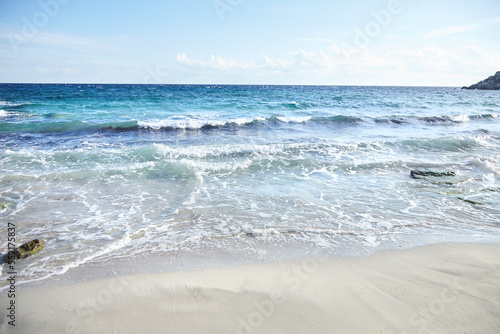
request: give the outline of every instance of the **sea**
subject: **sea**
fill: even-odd
[[[15,262],[17,284],[56,280],[84,268],[107,268],[115,274],[119,263],[134,264],[133,272],[191,269],[194,262],[200,265],[254,263],[312,256],[363,256],[381,249],[407,248],[441,242],[500,243],[500,91],[473,91],[450,87],[383,87],[337,86],[34,84],[0,84],[0,248],[7,253],[9,226],[13,226],[16,246],[36,238],[45,240],[43,251]],[[443,175],[412,178],[411,170],[437,172]],[[7,266],[2,264],[2,277],[7,278]],[[0,288],[6,289],[8,281],[2,278]]]

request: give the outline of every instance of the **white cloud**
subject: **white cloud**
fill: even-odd
[[[144,47],[125,35],[120,35],[111,40],[96,38],[90,38],[82,36],[47,32],[40,29],[30,31],[23,27],[17,27],[0,24],[0,49],[6,51],[2,53],[4,58],[8,56],[18,58],[20,53],[26,54],[35,53],[49,53],[53,55],[63,52],[72,53],[74,58],[83,57],[88,60],[97,60],[101,61],[105,59],[104,54],[108,54],[114,52],[126,52],[131,49],[136,49]],[[108,58],[111,64],[116,61]]]
[[[237,69],[248,69],[254,67],[254,64],[251,62],[238,62],[230,58],[225,59],[225,58],[218,56],[212,55],[206,60],[188,58],[185,53],[179,53],[176,58],[177,63],[187,66],[192,67],[208,69],[212,70],[225,71],[229,71]]]
[[[264,54],[256,60],[244,61],[240,62],[234,59],[211,55],[208,60],[189,58],[183,53],[177,55],[177,63],[184,66],[205,69],[229,71],[236,69],[250,70],[295,71],[334,71],[340,68],[359,68],[364,70],[382,68],[407,69],[441,71],[458,70],[463,66],[481,68],[500,66],[500,56],[474,46],[465,46],[455,50],[447,50],[431,44],[419,49],[405,49],[389,50],[382,54],[378,54],[367,48],[342,48],[334,44],[325,51],[311,52],[302,50],[289,52],[287,57],[273,59]]]
[[[422,81],[424,77],[429,84],[443,85],[448,83],[439,81],[438,73],[441,77],[455,78],[465,75],[495,72],[500,66],[500,54],[495,54],[474,46],[466,46],[452,50],[447,50],[431,44],[419,49],[396,49],[377,53],[367,48],[343,48],[334,44],[326,50],[314,52],[310,52],[303,50],[289,52],[287,56],[282,58],[272,58],[266,55],[261,55],[258,59],[242,61],[213,55],[206,59],[189,58],[185,53],[177,54],[177,65],[182,69],[187,70],[196,68],[197,73],[210,75],[219,72],[234,74],[239,78],[249,79],[259,77],[270,77],[277,74],[283,76],[289,75],[302,76],[312,81],[316,78],[352,77],[375,76],[390,78],[396,78],[410,85],[412,77],[417,78]],[[393,84],[403,84],[397,82]]]
[[[207,59],[200,59],[190,58],[184,53],[179,53],[176,58],[177,64],[187,67],[210,70],[232,71],[233,70],[247,70],[252,71],[256,70],[273,72],[280,71],[284,72],[295,71],[303,72],[332,70],[343,61],[340,48],[334,45],[326,51],[310,52],[303,50],[289,52],[287,56],[283,58],[271,58],[263,53],[258,59],[243,61],[238,61],[231,58],[225,58],[218,56],[212,55]]]
[[[446,36],[463,32],[475,30],[488,28],[493,25],[500,23],[500,18],[496,17],[498,18],[493,18],[485,20],[472,24],[461,26],[448,27],[440,29],[431,30],[421,36],[428,39],[432,38]]]
[[[467,26],[450,27],[434,30],[428,32],[423,35],[423,37],[428,39],[437,37],[441,37],[445,36],[462,32],[474,30],[479,28],[478,26],[472,25],[465,25]]]
[[[31,30],[24,28],[2,25],[0,28],[0,38],[9,41],[9,43],[17,43],[21,45],[32,43],[40,44],[50,46],[72,46],[87,47],[91,45],[95,45],[97,42],[91,39],[72,35],[50,33],[43,31],[40,29]]]
[[[500,67],[500,55],[490,53],[483,49],[473,46],[466,46],[453,50],[448,50],[440,48],[434,45],[429,45],[425,47],[417,50],[400,50],[388,52],[388,59],[400,65],[400,67],[415,71],[422,71],[430,73],[458,73],[466,71],[471,72],[485,72],[494,68]]]

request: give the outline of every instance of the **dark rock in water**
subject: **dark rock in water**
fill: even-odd
[[[35,239],[31,241],[21,245],[14,250],[8,252],[4,257],[4,262],[11,263],[15,260],[25,258],[38,252],[43,248],[44,244],[44,240],[40,239]]]
[[[40,239],[35,239],[18,247],[19,252],[22,253],[21,258],[23,258],[36,253],[38,252],[43,248],[44,244],[44,240]]]
[[[441,177],[456,176],[456,172],[442,172],[428,171],[412,170],[410,173],[411,177],[415,179],[419,179],[427,177]]]
[[[423,170],[425,171],[417,170],[412,170],[410,173],[411,177],[415,179],[421,179],[435,184],[444,185],[454,185],[468,180],[468,178],[463,178],[456,177],[456,173],[451,171],[435,171]]]
[[[489,90],[500,90],[500,71],[497,71],[495,75],[491,76],[488,78],[475,84],[468,87],[462,87],[462,89],[468,89]]]
[[[458,199],[470,204],[477,205],[482,205],[482,203],[475,201],[460,197],[457,197]]]
[[[493,188],[489,187],[484,189],[480,190],[483,192],[500,192],[500,188]]]

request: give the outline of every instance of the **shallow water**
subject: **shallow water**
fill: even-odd
[[[105,264],[116,259],[185,254],[203,257],[207,249],[234,252],[236,257],[266,259],[266,245],[283,248],[282,257],[288,257],[287,247],[294,248],[294,255],[327,254],[364,254],[383,247],[409,246],[439,241],[499,241],[500,230],[500,92],[468,91],[452,88],[285,86],[87,85],[5,85],[0,85],[0,203],[5,208],[0,211],[2,240],[7,240],[7,222],[16,224],[16,238],[19,244],[34,238],[46,239],[44,251],[17,263],[19,281],[24,282],[48,278],[86,264]],[[411,179],[411,169],[426,169],[457,172],[453,179]]]

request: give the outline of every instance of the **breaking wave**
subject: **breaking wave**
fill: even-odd
[[[427,124],[444,126],[461,124],[476,121],[496,121],[500,119],[500,114],[484,114],[480,115],[463,115],[451,116],[447,115],[437,116],[399,116],[379,117],[335,115],[331,116],[280,116],[237,118],[232,119],[222,118],[205,118],[171,117],[160,119],[138,120],[134,119],[129,121],[95,123],[88,121],[77,120],[67,121],[55,121],[58,117],[50,117],[49,121],[41,122],[4,122],[0,124],[0,132],[6,133],[10,132],[47,133],[89,132],[110,131],[138,131],[142,130],[159,131],[230,129],[258,127],[276,127],[289,124],[343,126],[351,126],[361,124],[383,126],[387,124],[401,126],[410,125],[419,122]],[[14,114],[4,110],[0,110],[0,117],[6,118]]]

